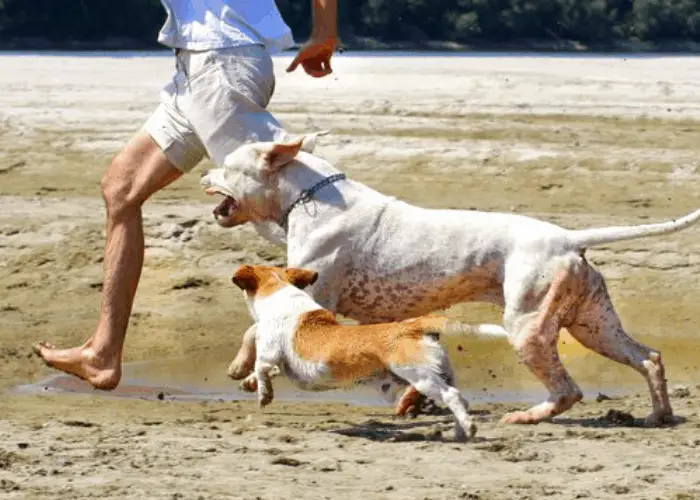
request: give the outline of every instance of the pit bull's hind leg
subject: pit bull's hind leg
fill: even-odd
[[[503,417],[504,423],[533,424],[562,413],[567,410],[582,398],[582,392],[563,366],[559,357],[557,346],[561,321],[571,304],[572,296],[572,266],[564,265],[557,270],[544,296],[539,300],[533,300],[532,280],[515,280],[514,285],[522,285],[519,291],[515,286],[506,290],[506,309],[505,320],[506,328],[511,335],[510,340],[517,351],[521,360],[549,391],[549,397],[546,401],[527,410],[510,413]]]
[[[572,336],[588,348],[608,358],[631,367],[640,373],[646,380],[650,390],[653,408],[653,412],[647,417],[647,425],[656,426],[673,422],[673,414],[668,395],[665,371],[659,352],[637,342],[628,336],[624,330],[611,302],[603,278],[598,271],[589,268],[588,288],[585,300],[579,308],[576,318],[568,329]]]
[[[538,318],[534,318],[519,334],[514,343],[521,360],[549,391],[549,396],[546,401],[524,411],[520,411],[507,414],[503,418],[503,423],[534,424],[562,413],[582,399],[582,393],[580,388],[568,373],[560,361],[557,346],[557,342],[559,335],[559,323],[555,319],[543,322]]]

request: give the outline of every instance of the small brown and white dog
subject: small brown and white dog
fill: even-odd
[[[239,267],[232,278],[233,283],[243,290],[249,311],[258,324],[256,341],[257,348],[254,372],[241,382],[241,388],[249,392],[257,392],[260,408],[267,406],[274,399],[271,379],[281,371],[301,388],[307,390],[330,390],[358,384],[367,384],[377,388],[386,396],[392,386],[412,385],[421,394],[443,402],[455,415],[455,439],[464,440],[475,436],[476,426],[468,414],[466,402],[454,384],[453,373],[445,350],[438,341],[439,335],[461,329],[461,333],[491,336],[506,336],[505,331],[498,325],[467,325],[436,316],[421,317],[400,322],[366,325],[341,325],[330,311],[323,308],[301,289],[316,282],[318,273],[302,269],[244,265]]]

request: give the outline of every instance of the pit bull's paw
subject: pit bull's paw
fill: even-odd
[[[258,383],[257,378],[254,374],[250,374],[248,377],[241,381],[239,385],[240,389],[246,392],[256,392],[258,389]]]
[[[661,413],[653,413],[648,416],[645,420],[645,427],[661,427],[667,425],[672,425],[676,423],[676,419],[671,411]]]

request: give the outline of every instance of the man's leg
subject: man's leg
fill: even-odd
[[[179,178],[183,174],[170,161],[146,132],[140,131],[131,139],[120,153],[115,157],[102,180],[101,189],[105,201],[107,217],[104,263],[104,280],[99,320],[95,332],[82,346],[69,349],[57,349],[51,344],[40,342],[35,349],[48,365],[86,380],[98,389],[111,390],[117,386],[121,377],[121,359],[126,332],[135,294],[143,265],[144,253],[144,240],[141,207],[150,196]]]

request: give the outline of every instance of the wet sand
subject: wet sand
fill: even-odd
[[[497,419],[507,411],[539,401],[545,393],[504,341],[446,340],[461,388],[479,417],[479,441],[467,445],[449,443],[449,418],[440,414],[401,421],[371,392],[306,394],[279,380],[280,399],[262,414],[224,373],[250,320],[228,277],[240,262],[284,264],[284,250],[267,244],[249,229],[223,230],[211,222],[211,200],[198,190],[198,173],[206,163],[145,206],[146,262],[127,339],[125,383],[115,395],[86,390],[83,383],[58,377],[31,355],[31,343],[44,338],[68,346],[84,340],[95,324],[101,284],[104,213],[98,183],[111,157],[156,106],[159,88],[173,71],[172,59],[163,57],[1,57],[0,64],[0,358],[0,498],[350,498],[699,498],[700,376],[697,301],[700,288],[700,234],[696,228],[675,235],[620,243],[590,250],[586,255],[606,276],[610,293],[626,327],[637,339],[662,350],[679,424],[662,430],[637,427],[650,408],[643,380],[635,372],[589,353],[565,335],[560,343],[567,367],[585,391],[585,402],[553,422],[531,427],[502,426]],[[277,58],[277,92],[270,109],[294,132],[332,128],[316,150],[352,176],[384,192],[421,205],[521,212],[571,227],[648,222],[684,214],[698,207],[700,192],[697,131],[700,108],[700,65],[696,58],[492,57],[337,57],[332,78],[316,80],[283,71],[287,57]],[[468,303],[446,312],[465,321],[500,322],[498,308]]]

